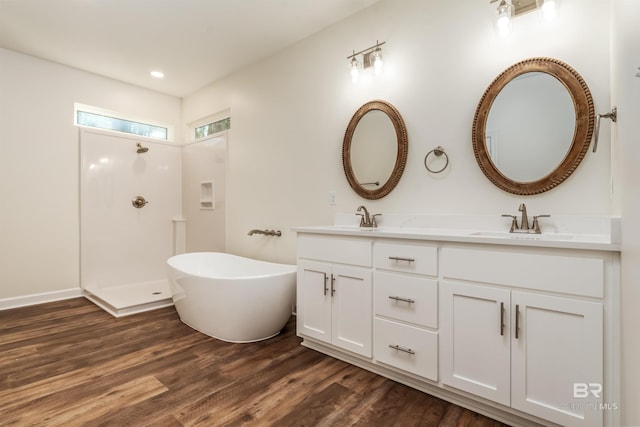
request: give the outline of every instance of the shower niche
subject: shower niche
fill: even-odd
[[[211,181],[200,181],[200,199],[199,201],[201,210],[215,210],[215,189],[214,182],[210,180]]]
[[[184,248],[184,234],[181,213],[181,158],[180,147],[146,138],[125,137],[96,130],[82,129],[80,133],[80,161],[81,287],[86,297],[116,317],[131,314],[173,304],[167,278],[166,260],[176,252],[176,248]]]

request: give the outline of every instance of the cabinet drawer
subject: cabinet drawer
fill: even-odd
[[[558,253],[548,254],[536,252],[500,251],[445,247],[441,253],[441,277],[466,280],[523,288],[602,298],[604,289],[604,259],[600,257],[592,257]]]
[[[437,308],[438,295],[437,286],[437,281],[418,276],[412,276],[376,271],[374,275],[374,306],[375,314],[432,328],[437,328],[438,313]]]
[[[434,381],[438,381],[438,333],[428,331],[414,327],[376,318],[374,324],[374,357],[377,361],[409,372]]]
[[[297,257],[302,258],[320,260],[329,262],[354,265],[368,267],[372,267],[372,243],[370,239],[350,238],[331,236],[299,235],[297,242]]]
[[[376,242],[373,249],[374,265],[376,268],[420,274],[437,276],[437,249],[435,246],[392,243],[380,243]]]

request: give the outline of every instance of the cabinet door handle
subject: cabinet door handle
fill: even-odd
[[[416,352],[409,348],[405,348],[398,345],[389,345],[389,348],[395,349],[395,350],[407,353],[412,355],[416,354],[414,353]]]
[[[388,298],[393,300],[398,301],[406,302],[410,304],[415,303],[415,300],[414,300],[410,298],[405,298],[397,296],[388,296]]]
[[[504,318],[505,311],[504,308],[504,302],[501,302],[500,305],[500,335],[503,336],[504,336],[504,327],[505,329]]]
[[[333,274],[331,274],[331,297],[333,297],[336,291],[335,288],[335,278]]]
[[[519,330],[520,326],[519,321],[519,306],[520,305],[516,304],[515,309],[515,339],[518,339],[519,337]]]
[[[324,296],[326,296],[328,291],[328,286],[327,288],[328,281],[328,277],[326,273],[322,273],[324,274]]]
[[[411,262],[415,262],[415,259],[411,258],[402,257],[390,256],[388,258],[389,260],[400,261],[405,261],[411,263]]]

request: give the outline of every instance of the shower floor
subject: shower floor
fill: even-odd
[[[114,316],[119,317],[173,305],[168,279],[160,280],[131,284],[114,286],[101,288],[90,286],[84,287],[84,293],[85,297]]]

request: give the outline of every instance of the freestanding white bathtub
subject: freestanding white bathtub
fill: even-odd
[[[292,313],[295,302],[296,266],[266,262],[224,253],[206,252],[179,254],[168,259],[170,288],[175,306],[181,320],[190,327],[215,338],[230,342],[241,343],[265,340],[278,334],[286,324]]]

